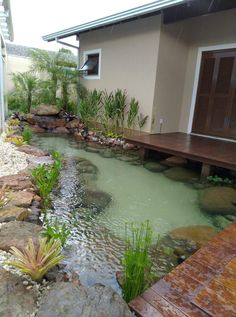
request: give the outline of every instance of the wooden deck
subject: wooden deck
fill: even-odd
[[[139,316],[148,317],[210,317],[236,317],[236,221],[211,240],[207,245],[202,248],[146,291],[140,296],[129,303],[130,308]]]
[[[236,142],[225,141],[209,138],[179,133],[153,134],[145,134],[133,133],[130,135],[126,135],[125,138],[128,142],[138,145],[144,148],[182,157],[196,161],[198,161],[204,164],[214,166],[221,167],[233,170],[236,170]]]

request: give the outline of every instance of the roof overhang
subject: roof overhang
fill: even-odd
[[[2,35],[5,41],[6,40],[13,41],[14,37],[13,30],[12,18],[11,13],[10,0],[0,0],[0,30]]]
[[[43,40],[50,42],[59,39],[61,39],[89,31],[116,24],[123,22],[125,22],[147,16],[158,14],[164,9],[177,5],[187,2],[189,0],[159,0],[154,2],[128,10],[96,20],[63,30],[43,36]]]

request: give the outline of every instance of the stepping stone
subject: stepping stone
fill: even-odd
[[[148,162],[146,163],[142,166],[145,166],[143,167],[150,171],[156,173],[162,172],[168,168],[164,166],[157,162]]]
[[[165,171],[164,172],[165,176],[173,180],[183,182],[191,182],[199,179],[199,174],[195,171],[181,167],[173,167]]]

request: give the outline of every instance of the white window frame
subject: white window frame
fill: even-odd
[[[192,128],[194,116],[196,102],[198,86],[199,80],[202,57],[203,52],[207,51],[211,51],[228,49],[232,49],[236,48],[236,43],[230,43],[226,44],[221,44],[209,46],[201,47],[198,48],[198,52],[197,57],[195,71],[193,88],[192,93],[192,97],[189,116],[187,132],[189,134],[195,134],[193,133],[192,132]],[[212,138],[217,139],[222,139],[224,138],[216,137],[212,136]],[[200,135],[203,136],[205,135]]]
[[[87,61],[88,57],[88,55],[97,54],[99,54],[99,58],[98,71],[98,75],[87,75],[85,74],[83,75],[84,79],[89,80],[97,80],[101,78],[101,48],[97,49],[89,50],[83,52],[83,64]]]

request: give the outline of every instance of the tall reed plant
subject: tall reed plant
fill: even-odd
[[[128,302],[143,292],[149,285],[151,278],[151,261],[149,256],[149,252],[152,242],[152,236],[153,232],[149,221],[146,221],[139,226],[135,226],[132,222],[131,224],[126,224],[126,249],[123,258],[122,262],[123,268],[123,275],[122,292],[124,300]]]

